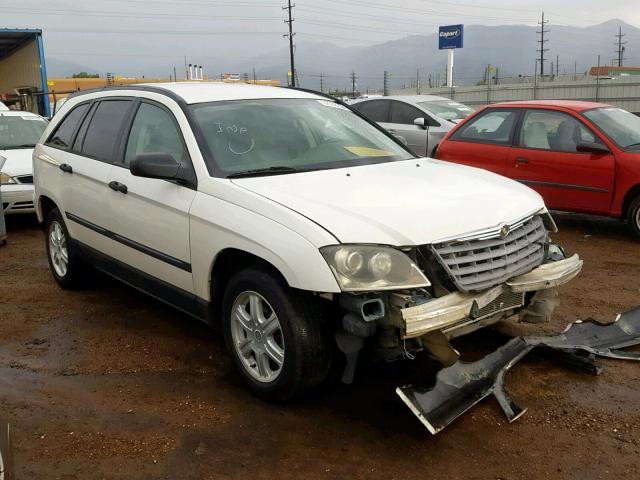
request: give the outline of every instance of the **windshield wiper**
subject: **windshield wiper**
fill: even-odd
[[[634,143],[626,146],[625,149],[636,147],[639,147],[640,146],[640,142],[636,143]]]
[[[295,173],[309,171],[308,169],[298,169],[293,167],[285,166],[272,166],[270,167],[260,168],[237,172],[229,174],[226,178],[237,178],[257,176],[266,175],[275,175],[282,174]]]

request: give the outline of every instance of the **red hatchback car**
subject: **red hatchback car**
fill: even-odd
[[[435,156],[439,159],[486,169],[524,183],[540,193],[550,209],[605,215],[626,220],[636,233],[640,237],[640,118],[624,110],[600,103],[569,101],[540,100],[502,103],[485,107],[465,119],[450,131],[440,143]]]

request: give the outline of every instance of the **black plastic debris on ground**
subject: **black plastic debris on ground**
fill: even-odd
[[[593,357],[597,355],[610,358],[640,361],[640,353],[622,351],[621,349],[640,344],[640,307],[617,316],[616,322],[606,325],[593,320],[579,321],[569,325],[565,331],[556,336],[534,336],[513,338],[506,344],[479,361],[468,363],[460,361],[438,372],[435,385],[429,389],[423,389],[410,385],[397,388],[396,393],[432,434],[436,434],[489,395],[494,395],[510,423],[514,421],[527,411],[515,403],[506,389],[504,382],[505,377],[510,368],[534,348],[543,347],[554,349],[564,353],[570,362],[593,373],[599,373],[599,369]]]

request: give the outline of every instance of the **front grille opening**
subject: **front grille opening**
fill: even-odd
[[[504,237],[485,239],[472,239],[459,242],[455,241],[437,244],[432,247],[435,258],[439,261],[458,289],[465,292],[481,291],[500,284],[511,278],[528,272],[542,263],[544,259],[544,247],[547,237],[547,233],[542,220],[538,215],[524,222]]]

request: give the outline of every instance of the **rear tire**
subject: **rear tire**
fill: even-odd
[[[268,400],[284,401],[298,395],[324,381],[330,368],[331,348],[329,331],[320,300],[306,293],[292,289],[280,278],[267,269],[252,267],[239,272],[230,279],[223,298],[222,327],[227,348],[246,385],[255,395]]]
[[[637,196],[631,203],[629,207],[627,219],[630,227],[637,238],[640,238],[640,196]]]
[[[84,276],[84,266],[80,258],[77,246],[70,236],[60,212],[57,208],[53,208],[48,214],[45,220],[45,241],[47,257],[52,274],[57,283],[63,288],[68,289],[73,288],[79,285]]]

